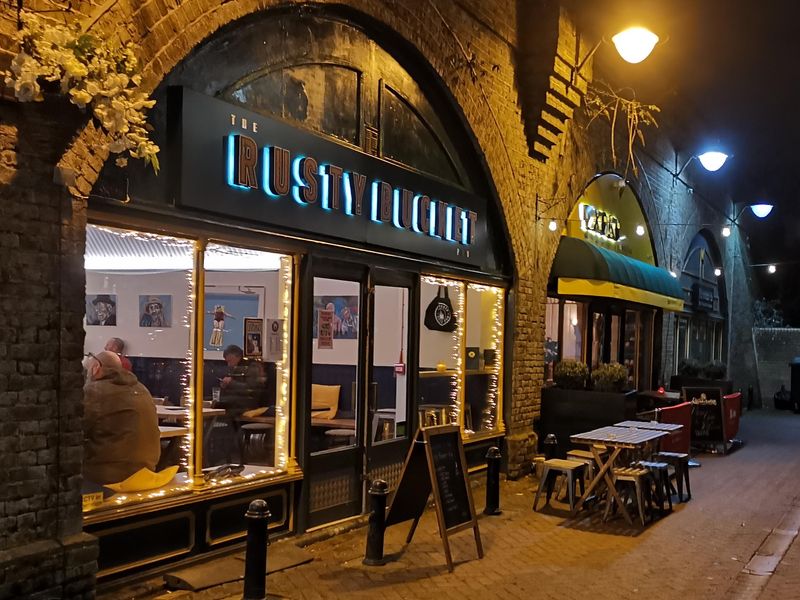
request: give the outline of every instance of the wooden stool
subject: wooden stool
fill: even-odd
[[[649,470],[652,474],[656,498],[659,505],[659,509],[662,515],[672,511],[673,510],[671,494],[672,485],[670,481],[669,468],[670,465],[666,462],[644,461],[640,461],[638,465]],[[668,503],[668,509],[664,506]]]
[[[687,501],[691,499],[691,493],[689,477],[689,454],[676,452],[658,452],[652,457],[656,460],[667,463],[674,468],[674,473],[676,480],[678,497],[679,502],[683,502],[683,486],[685,481],[687,493]]]
[[[332,447],[340,445],[353,445],[355,438],[355,430],[351,429],[329,429],[324,432]]]
[[[274,428],[272,424],[260,423],[244,423],[240,428],[243,441],[242,462],[246,462],[244,455],[247,454],[253,437],[263,436],[263,440],[261,443],[262,450],[266,452],[267,440],[268,436]]]
[[[574,449],[567,452],[566,459],[584,463],[587,465],[586,476],[587,481],[593,480],[595,468],[596,465],[594,455],[591,451],[587,450]],[[597,446],[599,452],[601,457],[605,457],[607,453],[607,448],[604,446]]]
[[[645,501],[644,494],[646,489],[649,493],[650,485],[644,485],[652,482],[652,477],[649,469],[638,467],[627,467],[625,468],[613,468],[613,476],[616,481],[633,483],[635,488],[635,494],[640,520],[644,527],[645,522],[644,509]],[[609,501],[603,518],[607,518],[611,505],[611,501]]]
[[[584,491],[584,475],[586,467],[585,463],[575,461],[560,459],[549,459],[543,462],[543,471],[541,480],[535,496],[532,509],[535,511],[543,486],[546,488],[546,500],[545,505],[549,503],[554,488],[555,480],[559,474],[563,474],[567,480],[568,494],[570,510],[574,512],[575,500],[575,488],[576,484],[580,485],[582,495]]]

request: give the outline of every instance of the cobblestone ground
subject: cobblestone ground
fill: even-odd
[[[747,444],[728,456],[700,455],[701,468],[691,470],[692,501],[677,505],[674,513],[643,528],[629,526],[620,518],[605,524],[589,513],[571,520],[562,503],[537,514],[530,509],[537,482],[531,479],[502,483],[502,516],[479,518],[485,557],[478,561],[471,531],[462,532],[450,537],[456,571],[448,573],[433,512],[426,512],[411,544],[403,550],[408,524],[396,525],[387,531],[385,548],[392,561],[384,567],[362,567],[365,529],[355,530],[309,546],[313,562],[268,576],[269,593],[295,599],[346,598],[414,599],[481,598],[594,598],[722,599],[738,596],[736,576],[800,494],[800,416],[763,410],[745,415],[739,435]],[[800,543],[794,543],[762,592],[762,598],[791,598],[800,595]],[[197,598],[241,598],[241,584],[229,584],[192,595]],[[107,598],[154,597],[167,591],[133,587],[108,594]],[[477,510],[483,509],[482,490],[474,492]]]

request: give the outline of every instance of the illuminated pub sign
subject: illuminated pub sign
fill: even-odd
[[[180,206],[253,221],[280,229],[288,229],[393,249],[478,266],[484,264],[488,247],[484,200],[461,189],[303,130],[225,102],[181,88],[170,89],[169,101],[172,118],[171,148],[180,155],[180,173],[171,180],[176,200]]]
[[[582,230],[589,233],[604,239],[615,242],[621,240],[620,229],[620,223],[617,217],[608,213],[607,211],[600,210],[589,204],[583,203],[579,203],[579,216]]]

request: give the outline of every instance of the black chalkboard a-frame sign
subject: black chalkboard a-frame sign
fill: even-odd
[[[427,504],[431,491],[433,492],[439,530],[443,544],[448,568],[452,571],[453,565],[448,536],[472,527],[479,559],[484,557],[477,520],[465,466],[466,462],[459,427],[455,425],[444,425],[419,429],[407,456],[398,485],[391,500],[386,520],[387,526],[414,519],[405,543],[410,542]]]

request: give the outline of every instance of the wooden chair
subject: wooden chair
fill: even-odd
[[[584,491],[584,475],[586,467],[585,463],[572,460],[556,459],[549,459],[543,462],[543,473],[533,503],[533,510],[536,511],[537,503],[543,487],[546,489],[546,500],[545,505],[549,504],[555,483],[556,478],[560,475],[564,475],[567,481],[567,490],[569,501],[570,511],[574,511],[575,503],[575,485],[580,484],[581,495]]]

